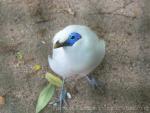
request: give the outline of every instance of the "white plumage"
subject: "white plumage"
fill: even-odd
[[[48,58],[49,64],[51,68],[55,73],[64,78],[66,78],[72,76],[83,76],[89,74],[92,70],[98,66],[104,57],[105,53],[105,41],[97,36],[95,32],[94,32],[89,28],[85,26],[81,25],[69,25],[62,30],[57,33],[56,34],[53,39],[53,47],[56,43],[58,41],[61,43],[65,42],[67,40],[69,36],[72,32],[76,32],[80,34],[81,35],[81,39],[78,40],[75,44],[71,46],[67,46],[58,48],[53,48],[53,52],[52,56],[51,57],[49,56]]]

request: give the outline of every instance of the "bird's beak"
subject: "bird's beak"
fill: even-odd
[[[58,41],[57,41],[54,46],[54,50],[56,48],[58,48],[66,46],[66,44],[65,43],[61,43]]]

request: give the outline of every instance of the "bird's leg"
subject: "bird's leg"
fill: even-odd
[[[64,103],[67,104],[67,100],[68,96],[67,98],[67,92],[64,87],[64,78],[63,81],[60,94],[59,99],[60,106],[60,110],[62,110],[62,107]]]
[[[100,89],[98,90],[103,91],[105,84],[105,83],[99,80],[95,80],[97,79],[93,77],[94,76],[88,75],[86,77],[89,83],[92,87],[94,89]]]
[[[54,102],[51,104],[56,105],[54,104],[58,105],[57,104],[60,106],[60,110],[62,113],[62,108],[64,104],[70,105],[68,103],[68,97],[67,93],[69,93],[65,90],[64,85],[65,80],[63,78],[63,82],[61,87],[60,94],[59,98]]]

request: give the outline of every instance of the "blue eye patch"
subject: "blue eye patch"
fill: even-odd
[[[73,32],[69,35],[69,37],[65,42],[66,47],[67,46],[71,46],[81,38],[81,35],[79,33]]]

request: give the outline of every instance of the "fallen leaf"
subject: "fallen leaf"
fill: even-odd
[[[35,71],[39,71],[41,69],[41,65],[37,64],[33,66],[33,70]]]
[[[58,87],[60,87],[62,84],[62,80],[54,75],[50,73],[47,72],[45,76],[46,79],[52,84]]]
[[[4,105],[5,103],[5,97],[1,96],[0,97],[0,105]]]
[[[23,52],[20,52],[20,51],[16,53],[16,56],[18,60],[22,60],[23,58]]]
[[[39,113],[48,103],[52,97],[54,93],[55,90],[55,86],[51,84],[48,84],[41,92],[39,96],[36,108],[36,113]]]

